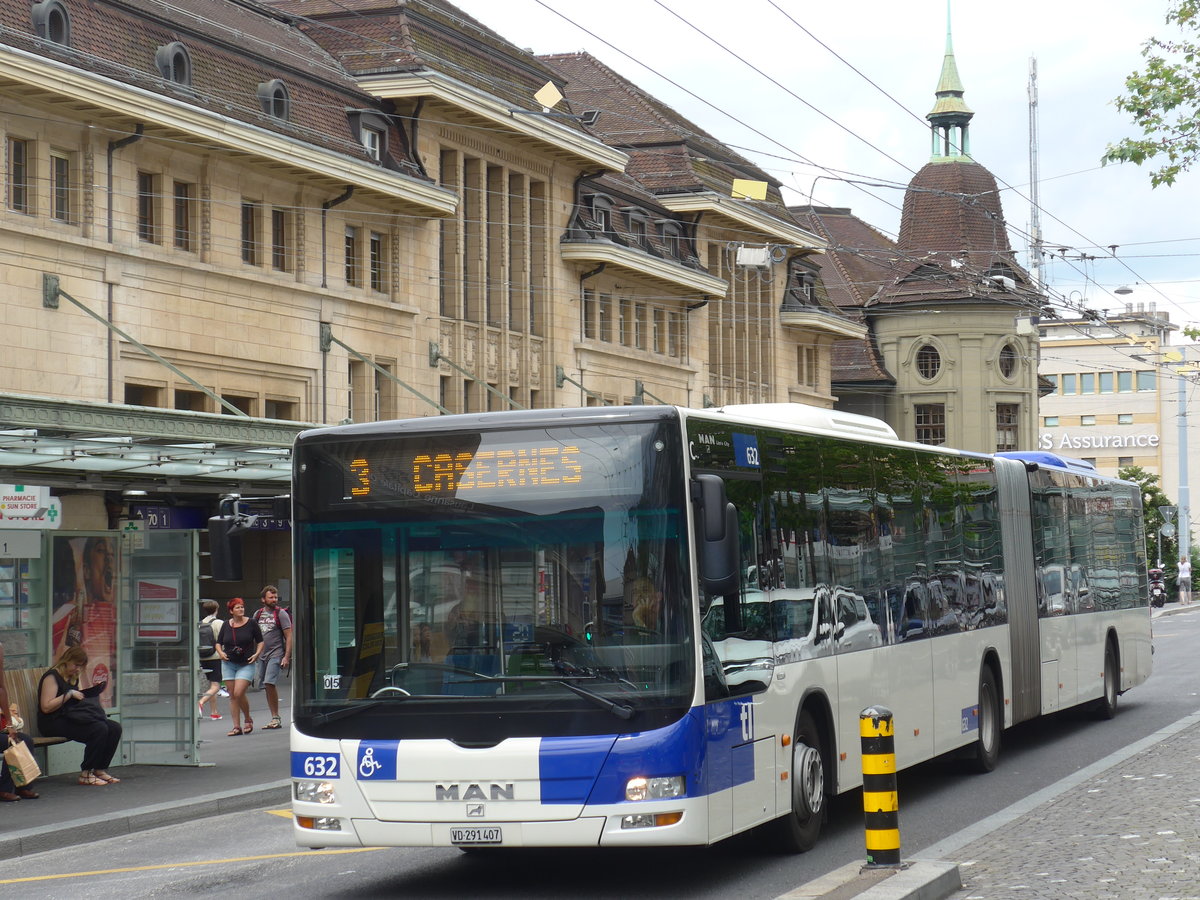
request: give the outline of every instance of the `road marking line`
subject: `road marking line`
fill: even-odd
[[[375,851],[385,849],[380,847],[366,847],[300,851],[223,859],[168,863],[58,874],[7,879],[0,879],[0,885],[43,881],[111,874],[119,874],[177,868],[194,867],[253,861],[326,855],[336,855]]]

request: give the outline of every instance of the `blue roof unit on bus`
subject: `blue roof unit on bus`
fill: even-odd
[[[1044,451],[1008,451],[995,453],[994,456],[1035,463],[1042,466],[1060,469],[1080,474],[1091,475],[1099,474],[1094,464],[1083,460],[1067,457]]]

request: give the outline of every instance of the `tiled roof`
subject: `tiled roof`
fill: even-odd
[[[816,260],[829,297],[838,306],[844,309],[863,308],[880,289],[894,281],[900,273],[898,266],[899,253],[894,242],[863,220],[852,214],[848,208],[806,207],[790,207],[790,212],[809,230],[826,239],[831,245],[824,255]]]
[[[914,256],[940,259],[945,265],[951,258],[984,272],[997,260],[1012,264],[1014,255],[1009,243],[997,186],[994,177],[982,166],[970,160],[957,160],[950,162],[932,162],[925,165],[911,181],[905,194],[898,245],[904,251]]]
[[[862,310],[881,288],[893,282],[897,275],[897,252],[895,244],[879,231],[851,213],[849,209],[806,206],[789,208],[791,212],[806,228],[827,240],[830,246],[824,255],[815,259],[827,295],[849,318],[870,325]],[[895,380],[887,371],[871,331],[861,340],[848,339],[834,342],[831,354],[832,380],[835,386],[839,384],[894,384]]]
[[[771,215],[791,222],[779,191],[779,182],[661,101],[657,100],[589,54],[582,52],[538,57],[556,69],[565,78],[564,92],[576,113],[595,110],[601,114],[589,130],[605,142],[630,154],[627,172],[655,193],[670,194],[709,190],[728,196],[734,178],[767,181]]]
[[[524,109],[539,108],[532,96],[549,81],[556,80],[556,73],[530,53],[518,47],[452,5],[438,0],[263,0],[276,9],[294,17],[300,27],[356,76],[428,70],[440,73]],[[581,128],[570,118],[556,120],[567,126]]]
[[[895,385],[895,378],[889,374],[883,364],[882,357],[874,340],[873,334],[868,334],[867,338],[860,340],[841,340],[834,343],[831,350],[831,380],[836,394],[838,385]]]
[[[376,105],[334,59],[277,12],[252,0],[190,0],[185,4],[167,4],[154,0],[122,0],[118,3],[69,2],[70,47],[36,38],[27,0],[0,0],[0,42],[95,74],[311,144],[366,160],[366,153],[353,134],[345,110]],[[156,50],[177,40],[187,48],[192,67],[191,86],[179,85],[162,78],[156,65]],[[291,100],[289,122],[266,115],[259,102],[258,85],[277,79],[285,83]],[[419,174],[410,160],[396,159],[411,174]],[[399,139],[390,142],[394,149],[403,146]],[[137,109],[130,109],[130,117],[136,119]]]

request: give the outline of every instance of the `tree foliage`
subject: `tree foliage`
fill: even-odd
[[[1120,479],[1138,484],[1142,495],[1147,548],[1147,557],[1151,564],[1159,559],[1169,562],[1177,558],[1177,540],[1161,535],[1160,530],[1165,521],[1158,507],[1174,505],[1159,485],[1160,477],[1136,465],[1120,468],[1117,474]]]
[[[1107,147],[1102,162],[1131,162],[1140,165],[1150,160],[1162,159],[1162,165],[1150,174],[1152,186],[1172,185],[1179,175],[1189,170],[1200,156],[1200,0],[1173,0],[1167,9],[1166,24],[1177,26],[1183,34],[1172,41],[1152,37],[1142,46],[1145,68],[1129,75],[1125,82],[1127,93],[1113,101],[1118,109],[1129,114],[1144,135],[1139,138],[1126,138]]]

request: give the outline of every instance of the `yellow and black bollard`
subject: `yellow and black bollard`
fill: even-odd
[[[863,799],[865,818],[865,840],[868,866],[900,866],[900,842],[893,721],[893,713],[880,705],[863,710],[860,714],[860,728],[863,780]]]

